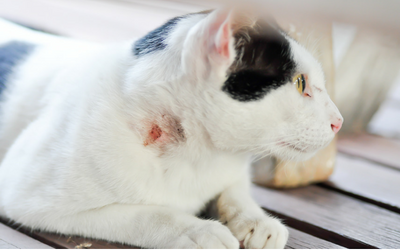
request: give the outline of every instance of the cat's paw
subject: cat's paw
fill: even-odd
[[[253,218],[242,215],[238,215],[228,221],[227,225],[232,232],[241,242],[246,249],[280,249],[284,248],[287,242],[289,234],[288,229],[277,219],[265,216],[258,218]]]
[[[239,249],[239,241],[232,234],[228,228],[220,223],[216,221],[203,221],[189,228],[183,232],[180,236],[175,239],[171,239],[170,244],[165,248],[196,248],[231,249]]]

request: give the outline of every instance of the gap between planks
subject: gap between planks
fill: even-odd
[[[344,135],[339,137],[338,144],[338,150],[341,152],[346,154],[363,158],[379,164],[381,164],[396,170],[400,170],[400,141],[398,140],[381,137],[368,134],[360,134],[356,135]]]
[[[16,233],[32,241],[36,241],[36,239],[45,243],[59,249],[73,249],[84,244],[89,244],[87,248],[94,249],[138,249],[138,247],[109,242],[101,240],[90,239],[76,236],[67,236],[51,233],[34,231],[21,227],[16,227],[21,231],[31,236],[35,239],[30,238],[26,235],[7,227],[0,222],[0,233],[3,227]],[[292,228],[288,227],[290,233],[289,240],[286,246],[286,249],[313,249],[317,248],[326,249],[339,249],[344,247],[316,237]],[[9,249],[30,248],[37,248],[38,245],[31,244],[19,245],[24,247],[18,247],[7,243],[3,244],[0,237],[0,249],[3,246]],[[52,248],[49,246],[43,245],[47,247],[39,247],[42,248]],[[15,229],[16,225],[13,226]],[[43,243],[37,242],[41,244]]]
[[[327,182],[319,184],[319,186],[333,190],[376,205],[400,214],[400,171],[377,164],[368,160],[346,155],[339,153],[337,156],[336,166],[334,172]]]
[[[320,238],[348,248],[400,248],[400,215],[373,205],[369,204],[341,194],[315,186],[282,191],[268,189],[263,187],[253,186],[252,191],[254,197],[259,204],[268,211],[272,212],[280,217],[283,217],[289,226]]]
[[[52,247],[42,243],[41,242],[26,235],[7,226],[1,223],[1,220],[0,223],[0,248],[3,249],[3,248],[10,249],[52,249]]]

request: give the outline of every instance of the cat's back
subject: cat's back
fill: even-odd
[[[53,78],[62,71],[75,65],[82,61],[95,49],[100,45],[97,44],[54,35],[30,29],[2,19],[0,20],[0,105],[3,105],[6,101],[20,89],[24,93],[29,93],[30,96],[51,84]]]
[[[51,99],[57,99],[57,93],[64,93],[70,91],[67,87],[73,85],[77,81],[72,81],[66,82],[65,75],[77,75],[80,71],[76,69],[93,54],[99,45],[53,35],[29,29],[5,20],[0,19],[0,159],[23,129],[32,121],[36,119],[44,107],[51,105]]]
[[[0,18],[0,85],[6,86],[7,82],[11,81],[13,77],[22,66],[20,66],[31,61],[31,58],[35,57],[42,61],[41,68],[44,72],[51,72],[45,67],[51,68],[58,64],[62,63],[68,58],[75,55],[84,54],[81,52],[96,45],[91,43],[54,35],[30,29]],[[36,62],[29,67],[34,69],[39,72],[39,63]],[[51,63],[44,64],[49,61]]]

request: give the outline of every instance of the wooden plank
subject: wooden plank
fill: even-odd
[[[178,10],[183,12],[190,13],[201,11],[207,9],[215,8],[221,5],[222,4],[215,2],[217,1],[212,1],[208,2],[203,0],[201,1],[197,0],[193,0],[189,2],[176,1],[170,0],[167,1],[163,0],[104,0],[106,1],[110,1],[114,3],[119,2],[131,3],[137,5],[139,4],[149,6],[156,8],[167,9]]]
[[[283,191],[273,190],[257,186],[254,186],[252,190],[255,198],[261,206],[285,219],[287,224],[292,227],[315,236],[345,247],[352,248],[400,248],[400,215],[384,209],[329,190],[314,186]]]
[[[0,248],[3,249],[51,249],[53,248],[40,242],[35,239],[32,238],[5,225],[0,223]]]
[[[33,1],[29,0],[0,0],[0,16],[24,24],[58,34],[81,39],[98,42],[112,42],[136,38],[141,36],[153,29],[161,25],[170,18],[189,13],[201,11],[221,4],[210,3],[204,4],[201,1],[196,1],[189,3],[174,1],[148,0],[105,0],[101,1],[93,0],[37,0]],[[19,7],[24,5],[24,9]]]
[[[76,236],[69,236],[59,235],[51,233],[39,232],[32,232],[32,235],[36,238],[40,239],[42,241],[47,242],[56,247],[59,248],[76,249],[74,248],[107,249],[136,249],[139,247],[124,245],[117,243],[110,242],[102,240],[89,239],[87,238]]]
[[[285,248],[288,249],[343,249],[343,247],[327,241],[318,238],[310,235],[289,227],[289,239],[287,244]]]
[[[388,97],[392,100],[400,102],[400,75],[399,73],[397,80],[396,78],[396,82],[393,87],[389,93]]]
[[[42,232],[35,231],[31,231],[25,228],[18,228],[22,231],[41,241],[46,243],[56,248],[61,248],[74,249],[78,247],[86,246],[86,248],[93,249],[127,249],[138,248],[138,247],[126,245],[99,240],[90,239],[76,236],[71,237],[57,234]],[[286,249],[295,249],[299,248],[304,249],[313,249],[317,248],[326,249],[338,249],[343,247],[302,232],[292,228],[289,228],[290,236]],[[0,238],[0,250],[4,245],[4,248],[19,248],[7,243],[3,244]],[[15,231],[16,233],[21,234],[20,232]],[[29,238],[29,237],[22,234],[24,236]]]
[[[156,8],[152,6],[122,2],[87,0],[83,1],[79,0],[37,0],[33,1],[29,0],[0,0],[0,16],[15,21],[70,37],[93,41],[110,42],[121,41],[138,37],[159,26],[172,17],[188,13],[181,10],[167,9]]]
[[[338,153],[335,171],[328,182],[321,185],[326,186],[342,192],[367,201],[396,212],[400,214],[400,171],[389,168],[357,158],[348,156]]]
[[[0,239],[0,249],[19,249],[19,248],[11,244]]]
[[[51,248],[50,246],[58,249],[63,248],[71,249],[78,248],[104,249],[135,249],[139,247],[126,245],[110,242],[103,240],[91,239],[83,237],[57,234],[54,233],[42,232],[36,230],[32,230],[14,223],[8,223],[7,221],[0,218],[0,225],[9,229],[23,236],[40,243],[41,244],[43,243],[49,245],[47,248]],[[3,232],[0,229],[0,241],[4,238],[1,233]],[[25,246],[20,248],[30,248]],[[12,227],[12,229],[4,225]],[[43,246],[39,248],[44,248]]]
[[[368,125],[368,132],[377,135],[390,138],[400,139],[400,100],[386,99],[381,105]]]
[[[360,157],[398,169],[400,170],[400,141],[367,134],[360,134],[362,135],[347,136],[343,136],[339,138],[338,143],[338,147],[339,151],[347,154]]]
[[[88,244],[88,248],[95,249],[125,249],[136,248],[138,247],[124,245],[116,243],[110,243],[105,241],[97,240],[87,239],[80,237],[75,236],[71,237],[61,236],[53,234],[47,233],[34,233],[38,236],[52,242],[60,247],[65,248],[72,249],[85,243]],[[294,249],[298,248],[307,249],[319,248],[324,249],[331,248],[344,248],[340,246],[318,238],[291,228],[289,228],[290,234],[290,238],[286,248],[290,249]]]

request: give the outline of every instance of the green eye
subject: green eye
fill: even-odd
[[[297,89],[300,94],[303,94],[306,86],[306,82],[305,78],[303,74],[299,74],[297,75],[293,78],[293,82],[296,86]]]

